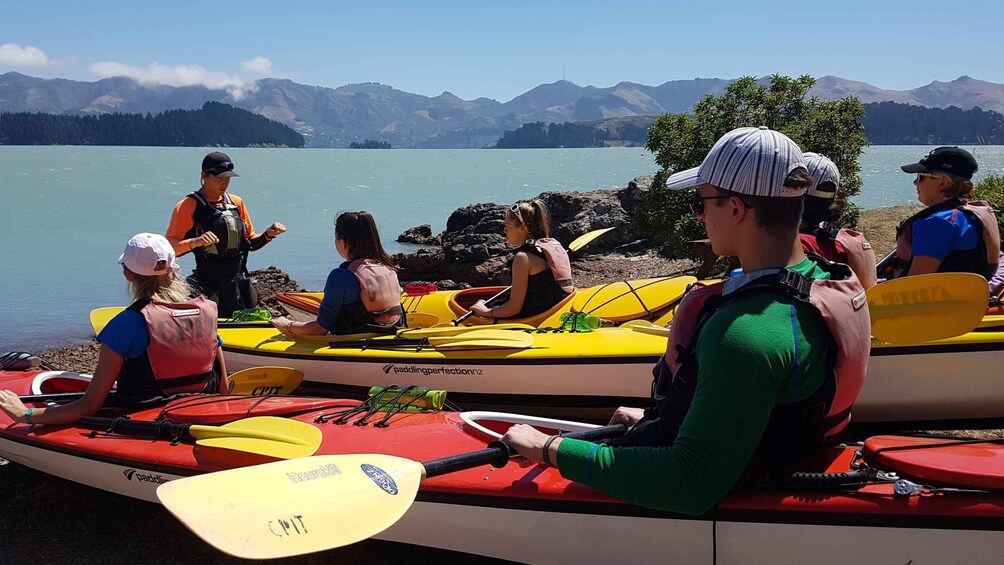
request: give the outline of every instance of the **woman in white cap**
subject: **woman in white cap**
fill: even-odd
[[[112,386],[118,381],[114,404],[121,405],[182,393],[217,392],[227,377],[216,326],[217,312],[216,305],[204,297],[189,299],[190,291],[186,283],[177,276],[179,268],[171,245],[162,235],[141,232],[130,239],[119,260],[135,302],[111,320],[97,337],[101,345],[97,367],[83,399],[62,406],[43,408],[26,408],[15,393],[0,389],[0,409],[17,422],[55,424],[73,422],[84,416],[95,414],[105,404]]]
[[[225,153],[216,151],[209,154],[203,159],[199,190],[188,195],[175,206],[166,235],[178,256],[192,251],[196,260],[196,268],[188,280],[191,285],[217,303],[220,316],[229,317],[237,310],[256,307],[257,293],[247,276],[246,264],[248,253],[262,248],[274,238],[286,231],[283,223],[275,222],[261,234],[255,231],[243,200],[236,195],[228,192],[230,178],[238,176],[230,157]]]
[[[846,264],[853,270],[865,289],[876,285],[876,259],[871,245],[861,233],[847,228],[839,228],[834,224],[846,208],[846,200],[835,198],[840,181],[839,172],[835,164],[825,156],[807,151],[804,156],[812,183],[807,190],[799,236],[804,251],[815,253],[831,261]]]
[[[884,276],[893,277],[941,272],[968,272],[978,274],[990,280],[996,273],[1000,257],[1000,231],[992,208],[986,201],[970,201],[968,198],[974,187],[971,179],[978,169],[977,160],[967,151],[957,147],[940,147],[935,149],[917,163],[901,166],[904,172],[918,175],[914,180],[920,202],[928,207],[904,221],[898,228],[895,254],[880,267]]]

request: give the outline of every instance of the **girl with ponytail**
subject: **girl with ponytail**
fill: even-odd
[[[548,310],[566,298],[574,289],[567,253],[558,241],[550,237],[550,218],[546,207],[540,199],[515,203],[505,214],[505,235],[509,244],[517,249],[510,266],[512,277],[511,287],[507,302],[494,306],[489,306],[483,301],[474,304],[470,309],[475,315],[491,319],[528,317]]]

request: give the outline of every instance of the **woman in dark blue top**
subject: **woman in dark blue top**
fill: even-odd
[[[382,247],[373,216],[366,211],[340,213],[335,226],[335,247],[338,254],[347,260],[328,274],[316,322],[294,322],[284,317],[274,318],[271,323],[286,335],[323,335],[327,333],[338,335],[365,332],[392,332],[403,325],[405,319],[400,302],[401,291],[394,262]]]

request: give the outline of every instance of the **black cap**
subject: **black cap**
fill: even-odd
[[[954,147],[940,147],[933,150],[917,163],[901,166],[902,170],[907,173],[936,172],[944,173],[956,179],[970,180],[978,169],[978,165],[974,157],[966,150]]]
[[[234,170],[234,165],[228,154],[221,152],[212,152],[205,157],[202,163],[202,171],[208,174],[221,178],[226,178],[239,176]]]

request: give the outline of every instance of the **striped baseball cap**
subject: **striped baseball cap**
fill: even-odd
[[[833,199],[836,194],[835,190],[840,182],[840,177],[838,168],[830,159],[822,155],[810,152],[803,153],[806,163],[807,169],[812,179],[812,183],[807,190],[807,195],[827,199]],[[818,185],[828,182],[834,184],[834,191],[822,191],[818,190]]]
[[[676,173],[667,178],[666,186],[672,190],[681,190],[708,184],[740,194],[755,196],[782,197],[801,197],[806,193],[804,188],[786,188],[783,184],[788,175],[796,168],[806,166],[802,151],[790,138],[765,126],[733,129],[717,141],[699,167]]]

